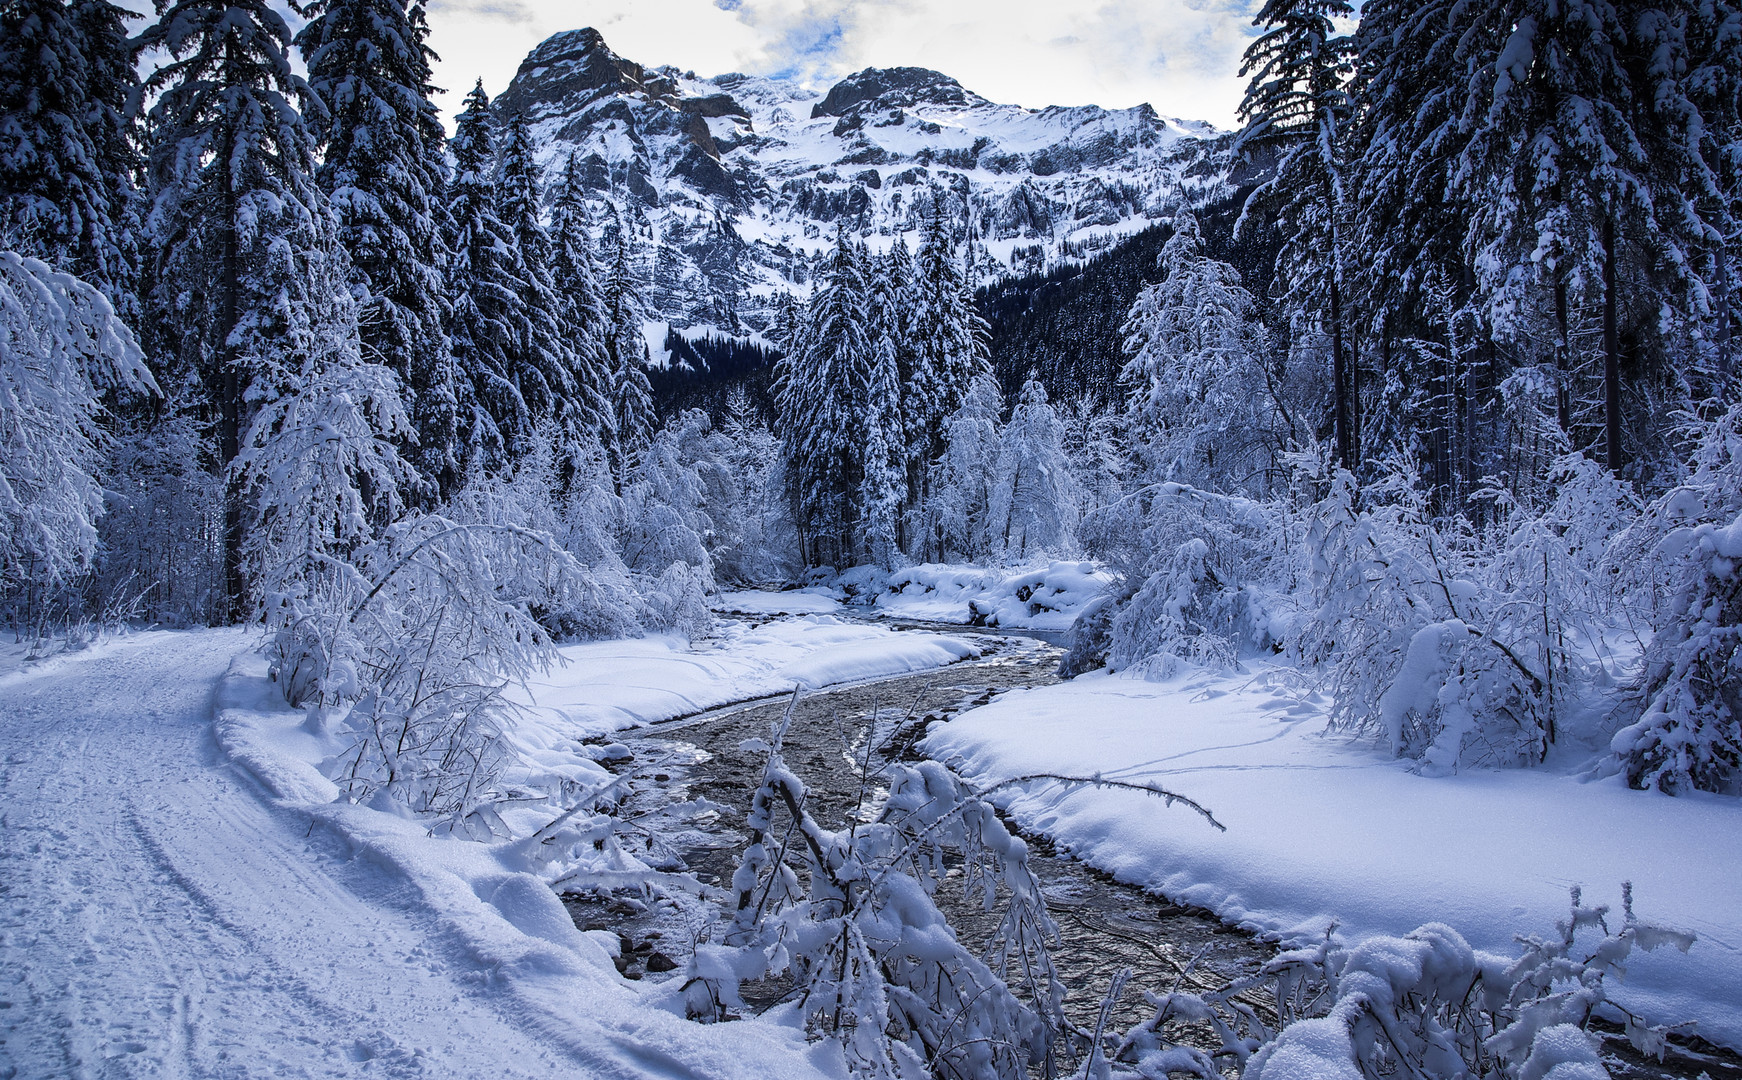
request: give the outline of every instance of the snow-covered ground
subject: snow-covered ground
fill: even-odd
[[[1334,921],[1345,938],[1404,933],[1431,920],[1448,923],[1481,949],[1510,955],[1514,933],[1547,935],[1567,912],[1569,886],[1583,885],[1586,902],[1620,906],[1621,882],[1631,880],[1640,917],[1696,932],[1700,938],[1687,956],[1671,950],[1635,955],[1613,998],[1659,1022],[1697,1021],[1699,1034],[1736,1048],[1742,1040],[1742,801],[1699,793],[1676,798],[1628,790],[1618,777],[1582,783],[1575,765],[1526,770],[1474,770],[1439,779],[1416,775],[1381,749],[1325,735],[1323,701],[1297,689],[1285,670],[1259,667],[1254,674],[1217,677],[1198,672],[1162,684],[1097,673],[1058,686],[1015,692],[933,731],[923,748],[981,785],[1038,772],[1154,783],[1205,804],[1228,829],[1219,833],[1193,812],[1132,791],[1031,781],[998,797],[1024,827],[1049,834],[1088,862],[1119,877],[1284,938],[1319,935]]]
[[[733,621],[719,623],[715,636],[693,647],[678,638],[655,637],[571,645],[560,649],[565,662],[511,695],[531,709],[520,730],[529,737],[542,730],[560,737],[589,737],[748,699],[809,687],[902,674],[941,666],[979,654],[969,641],[942,635],[902,632],[826,614],[811,614],[798,618],[755,626]],[[814,605],[797,605],[797,612],[841,609],[835,601],[812,597]],[[778,597],[796,594],[772,593],[758,596]]]
[[[0,674],[0,898],[0,1076],[782,1077],[840,1073],[839,1054],[773,1022],[701,1026],[684,1021],[669,991],[620,979],[611,963],[614,935],[581,933],[514,846],[432,838],[422,822],[342,801],[317,767],[325,743],[303,714],[282,706],[249,633],[223,632],[146,634]],[[794,686],[913,670],[974,654],[968,643],[821,618],[757,630],[728,625],[723,641],[698,652],[664,639],[567,648],[570,664],[536,687],[521,738],[542,741],[565,716],[573,736]]]
[[[941,564],[923,564],[889,572],[866,566],[819,585],[781,592],[750,590],[721,593],[715,605],[722,611],[749,614],[828,613],[849,605],[856,614],[945,623],[1063,632],[1089,602],[1102,595],[1112,577],[1090,562],[1052,561],[1012,568],[986,568]]]

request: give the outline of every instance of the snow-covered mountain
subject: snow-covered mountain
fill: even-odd
[[[958,239],[970,240],[974,271],[982,280],[1093,253],[1170,214],[1181,195],[1225,182],[1217,131],[1207,124],[1164,118],[1147,104],[1116,111],[1093,106],[1030,109],[990,102],[939,72],[916,68],[865,69],[819,95],[778,79],[732,74],[706,79],[671,68],[647,68],[614,54],[596,29],[555,34],[531,52],[495,105],[500,117],[522,116],[534,134],[548,181],[554,182],[573,155],[586,184],[630,216],[647,250],[650,300],[659,317],[679,326],[713,325],[730,330],[763,328],[774,295],[805,291],[816,254],[831,248],[838,228],[882,248],[898,233],[914,243],[939,199]]]

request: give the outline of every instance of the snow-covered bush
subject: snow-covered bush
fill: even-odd
[[[1742,795],[1742,573],[1742,521],[1741,517],[1722,527],[1706,524],[1675,530],[1663,540],[1661,556],[1682,566],[1671,600],[1670,621],[1653,638],[1641,680],[1622,709],[1637,718],[1614,735],[1610,750],[1632,786],[1676,794],[1692,789]]]
[[[1094,515],[1084,528],[1094,545],[1123,576],[1120,601],[1108,618],[1104,661],[1117,670],[1140,669],[1164,676],[1178,659],[1220,666],[1233,664],[1239,656],[1274,651],[1286,633],[1280,611],[1290,525],[1281,507],[1170,482],[1145,486]],[[1086,655],[1072,665],[1091,661]]]
[[[1247,1080],[1297,1080],[1302,1077],[1366,1080],[1402,1075],[1431,1080],[1599,1080],[1608,1076],[1585,1029],[1596,1008],[1622,1012],[1607,997],[1605,979],[1624,975],[1624,963],[1633,949],[1690,948],[1694,935],[1639,921],[1632,911],[1630,887],[1623,886],[1623,925],[1610,931],[1607,906],[1584,907],[1575,887],[1570,914],[1550,937],[1521,936],[1522,953],[1513,959],[1473,950],[1453,928],[1432,922],[1402,937],[1376,937],[1349,948],[1330,938],[1312,947],[1284,951],[1257,972],[1210,993],[1175,992],[1149,996],[1157,1011],[1107,1050],[1115,1066],[1155,1080],[1181,1074],[1216,1080],[1223,1075],[1218,1059],[1234,1063]],[[1176,1041],[1167,1026],[1174,1022],[1207,1024],[1222,1044],[1214,1055]],[[1645,1053],[1661,1053],[1666,1028],[1646,1026],[1622,1011],[1629,1039]],[[1599,930],[1602,937],[1581,944],[1580,931]]]
[[[1654,502],[1635,528],[1616,545],[1625,553],[1616,569],[1632,579],[1634,591],[1655,599],[1655,631],[1646,650],[1642,672],[1616,711],[1626,723],[1611,742],[1612,762],[1635,788],[1653,787],[1671,794],[1696,789],[1742,795],[1742,585],[1736,563],[1742,556],[1742,408],[1736,408],[1702,428],[1689,479]]]
[[[1026,844],[1008,833],[992,806],[935,761],[891,770],[888,800],[874,822],[827,830],[807,809],[807,789],[780,756],[784,719],[767,747],[769,758],[748,815],[750,841],[731,883],[736,911],[719,942],[697,948],[684,989],[692,1017],[717,1018],[742,1009],[739,983],[789,973],[800,991],[800,1010],[811,1033],[838,1040],[855,1075],[913,1080],[936,1075],[991,1080],[1023,1075],[1036,1063],[1052,1076],[1055,1041],[1062,1026],[1062,990],[1045,948],[1056,933],[1037,880],[1028,868]],[[983,960],[964,947],[932,898],[958,858],[963,886],[991,910],[1001,889],[1007,894],[1002,920]]]
[[[112,388],[157,392],[134,337],[97,289],[38,260],[0,251],[0,598],[12,599],[26,585],[25,608],[40,604],[40,592],[90,568],[97,549],[97,520],[104,511],[103,489],[97,478],[106,437],[98,425],[101,394]]]
[[[1400,466],[1372,494],[1370,510],[1357,511],[1354,479],[1339,471],[1314,513],[1306,539],[1315,608],[1302,622],[1292,650],[1299,660],[1322,667],[1334,697],[1332,730],[1381,735],[1396,755],[1417,758],[1432,767],[1450,769],[1462,764],[1532,764],[1540,762],[1554,733],[1544,679],[1521,652],[1520,637],[1536,646],[1544,635],[1539,609],[1532,624],[1516,617],[1531,611],[1485,585],[1471,553],[1471,534],[1461,521],[1433,521],[1412,474]]]

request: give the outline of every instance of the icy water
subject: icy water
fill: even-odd
[[[1109,984],[1121,969],[1133,972],[1109,1027],[1121,1031],[1149,1017],[1143,990],[1212,989],[1258,967],[1275,952],[1272,946],[1198,908],[1181,906],[1112,879],[1055,850],[1043,837],[1028,836],[1032,862],[1061,935],[1051,955],[1067,990],[1066,1013],[1078,1025],[1092,1028]],[[893,761],[917,759],[913,747],[929,726],[1011,690],[1055,683],[1059,649],[1043,635],[990,633],[903,623],[914,628],[945,630],[979,644],[983,658],[938,671],[813,692],[800,698],[782,748],[787,763],[810,787],[809,807],[821,823],[838,827],[854,815],[873,817],[883,793],[878,772]],[[740,749],[745,740],[765,738],[790,704],[784,697],[709,711],[618,736],[633,756],[622,764],[656,781],[636,797],[649,833],[659,835],[667,869],[690,869],[703,881],[722,886],[730,880],[742,850],[744,811],[761,777],[765,754]],[[637,905],[568,896],[568,907],[580,928],[616,930],[625,948],[619,967],[629,978],[670,978],[681,971],[695,940],[709,932],[699,906],[663,904],[641,911]],[[1742,1060],[1699,1044],[1688,1048],[1701,1057],[1661,1065],[1635,1056],[1621,1040],[1611,1039],[1608,1066],[1616,1080],[1643,1078],[1742,1078]],[[978,946],[995,927],[997,918],[947,887],[936,898],[965,941]],[[781,1000],[789,987],[775,983],[745,988],[747,1003],[764,1008]],[[697,812],[686,803],[699,797],[714,807]],[[1216,1048],[1207,1031],[1199,1033],[1206,1049]],[[1153,813],[1180,813],[1157,804]]]

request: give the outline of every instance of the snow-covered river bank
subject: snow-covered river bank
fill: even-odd
[[[660,969],[679,970],[697,930],[683,908],[574,902],[566,910],[510,848],[428,836],[423,824],[376,809],[330,802],[305,716],[277,705],[258,658],[231,663],[258,643],[247,633],[144,634],[0,679],[0,900],[0,1077],[117,1076],[626,1076],[777,1077],[839,1074],[839,1058],[782,1022],[701,1026],[684,1021]],[[766,726],[770,706],[717,707],[805,683],[813,687],[789,757],[815,784],[820,809],[840,818],[853,812],[866,742],[911,755],[919,725],[894,730],[913,704],[932,730],[922,747],[982,778],[1013,775],[1022,754],[1041,754],[1058,769],[1109,769],[1152,759],[1167,740],[1228,736],[1194,751],[1219,785],[1207,800],[1237,835],[1176,845],[1164,828],[1202,825],[1149,799],[1130,806],[1078,805],[1036,787],[1010,807],[1031,838],[1049,834],[1131,883],[1167,887],[1118,860],[1108,840],[1084,843],[1084,820],[1141,830],[1127,854],[1186,868],[1210,882],[1216,864],[1195,851],[1219,841],[1237,854],[1278,834],[1268,755],[1300,734],[1302,720],[1244,708],[1236,687],[1105,679],[1053,686],[1054,650],[1024,637],[897,630],[814,616],[734,623],[696,649],[665,639],[571,646],[568,666],[531,690],[517,741],[551,767],[604,738],[624,743],[668,801],[701,795],[724,809],[683,815],[669,837],[703,880],[728,878],[737,856],[735,829],[760,759],[740,744]],[[1065,932],[1060,956],[1075,1018],[1094,1008],[1113,969],[1138,968],[1136,986],[1164,984],[1207,945],[1196,972],[1207,981],[1248,967],[1268,950],[1211,919],[1038,846],[1048,898]],[[1638,968],[1647,995],[1666,979],[1707,1015],[1725,1016],[1724,961],[1733,945],[1717,911],[1690,955],[1670,954]],[[968,904],[949,909],[969,941],[982,932]],[[1696,814],[1728,813],[1727,803],[1675,801]],[[1712,1078],[1742,1075],[1729,1058],[1703,1066]],[[1667,898],[1668,905],[1724,904],[1723,895]],[[1700,1075],[1652,1068],[1626,1072],[1611,1062],[1616,1076]],[[1641,904],[1667,896],[1644,879]],[[1722,833],[1694,839],[1708,848],[1734,840]],[[1523,784],[1509,775],[1459,783]],[[1278,865],[1247,854],[1256,875]],[[1279,878],[1275,895],[1306,895]],[[213,702],[226,720],[213,740]],[[1545,929],[1512,912],[1520,930]],[[1315,901],[1335,918],[1335,897]]]

